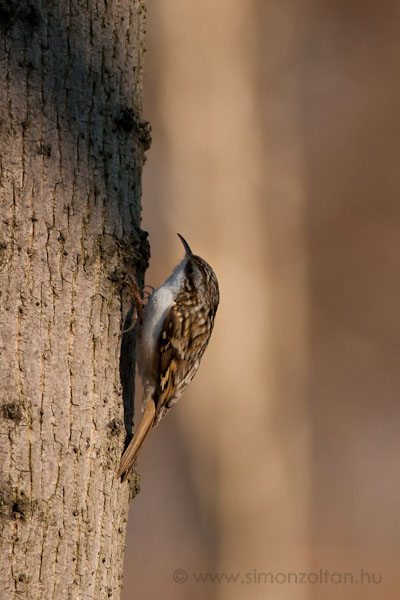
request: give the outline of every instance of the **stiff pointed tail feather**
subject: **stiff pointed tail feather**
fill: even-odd
[[[132,439],[124,453],[121,459],[117,477],[122,477],[122,481],[124,481],[129,471],[133,465],[144,441],[148,434],[154,422],[156,410],[154,400],[150,398],[147,402],[146,407],[141,420],[135,433]]]

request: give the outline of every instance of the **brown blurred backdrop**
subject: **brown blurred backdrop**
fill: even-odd
[[[131,508],[123,599],[325,599],[397,599],[400,595],[398,564],[400,546],[399,499],[400,280],[399,275],[400,163],[400,5],[397,1],[271,0],[149,0],[145,97],[145,112],[153,127],[153,143],[144,172],[143,227],[150,232],[152,259],[146,282],[159,285],[183,254],[176,232],[184,234],[194,250],[213,265],[220,281],[221,303],[213,338],[198,375],[188,392],[148,441],[138,462],[143,489]],[[240,583],[246,573],[319,572],[319,568],[337,573],[352,572],[356,581],[364,569],[363,583],[291,583]],[[192,573],[241,573],[237,583],[196,584]],[[187,570],[187,583],[173,582],[174,570]]]

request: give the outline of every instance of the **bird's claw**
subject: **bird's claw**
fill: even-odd
[[[135,279],[130,276],[127,276],[128,283],[132,293],[136,310],[136,313],[130,326],[126,329],[121,331],[122,334],[132,331],[136,324],[138,319],[140,324],[142,324],[143,318],[143,307],[144,303],[141,297],[139,288]]]

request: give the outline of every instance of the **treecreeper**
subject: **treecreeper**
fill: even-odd
[[[216,276],[210,265],[202,258],[193,254],[188,244],[182,236],[178,234],[185,249],[185,256],[162,285],[151,294],[143,311],[142,318],[138,321],[137,358],[138,368],[143,384],[144,391],[142,409],[143,415],[135,433],[121,459],[118,474],[124,480],[135,461],[145,439],[151,429],[159,423],[182,395],[196,374],[201,360],[210,339],[219,302],[219,288]]]

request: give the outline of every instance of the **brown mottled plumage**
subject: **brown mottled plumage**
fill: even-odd
[[[145,410],[142,419],[132,440],[122,457],[118,475],[124,478],[133,464],[143,442],[152,427],[158,424],[180,397],[195,375],[210,338],[219,301],[219,292],[217,279],[211,267],[201,257],[193,255],[185,240],[180,236],[186,251],[186,255],[167,280],[151,295],[143,313],[143,321],[138,340],[138,364],[144,387],[143,405]]]

